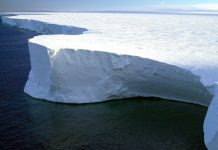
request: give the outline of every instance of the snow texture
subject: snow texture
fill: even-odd
[[[132,47],[131,51],[141,51],[137,55],[180,67],[189,71],[201,77],[201,82],[207,86],[213,86],[214,82],[218,81],[218,44],[217,40],[218,35],[218,31],[217,27],[218,21],[217,17],[213,16],[183,15],[168,15],[146,14],[123,14],[101,13],[48,13],[50,14],[30,15],[22,15],[7,17],[3,17],[3,22],[13,25],[28,29],[44,34],[77,34],[81,33],[90,34],[98,34],[98,36],[103,36],[109,41],[114,41],[127,47]]]

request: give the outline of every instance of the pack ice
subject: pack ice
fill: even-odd
[[[214,96],[210,106],[204,123],[205,141],[207,148],[211,150],[216,150],[218,145],[218,104],[216,83],[218,80],[218,52],[217,48],[218,44],[215,39],[218,35],[218,31],[216,27],[218,20],[210,16],[157,15],[147,14],[106,14],[68,13],[62,14],[37,15],[22,15],[2,18],[3,22],[8,24],[17,26],[44,34],[54,34],[37,36],[29,40],[29,47],[31,63],[31,70],[24,91],[31,96],[37,98],[56,102],[73,103],[83,103],[98,102],[113,99],[140,96],[153,96],[198,104],[208,106],[213,96]]]

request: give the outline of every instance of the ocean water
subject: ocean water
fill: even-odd
[[[60,150],[64,149],[81,150],[122,150],[124,149],[137,150],[199,150],[206,149],[203,140],[203,123],[207,108],[196,105],[189,104],[171,101],[167,101],[156,98],[134,98],[123,100],[116,100],[102,103],[79,105],[60,104],[34,99],[23,93],[23,89],[30,69],[30,64],[28,50],[27,39],[38,34],[22,29],[0,24],[0,117],[0,150]]]

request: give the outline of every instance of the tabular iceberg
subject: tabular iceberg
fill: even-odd
[[[8,24],[12,26],[17,26],[21,28],[28,29],[39,33],[46,34],[72,34],[76,35],[77,34],[81,34],[87,30],[86,28],[63,25],[60,25],[49,23],[39,21],[24,19],[18,19],[14,18],[12,19],[8,17],[4,17],[3,15],[2,20],[2,22]]]
[[[44,34],[83,34],[81,35],[44,35],[35,37],[29,40],[29,47],[31,62],[31,70],[29,74],[29,78],[24,89],[26,93],[36,98],[49,100],[54,102],[75,103],[83,103],[98,102],[106,100],[139,96],[154,96],[205,105],[209,105],[210,99],[214,96],[210,106],[204,123],[205,143],[209,150],[218,150],[218,101],[217,94],[218,68],[217,41],[210,39],[216,39],[216,27],[209,28],[206,24],[198,24],[206,18],[202,17],[195,17],[196,21],[190,16],[180,17],[174,17],[174,21],[166,21],[173,18],[169,16],[162,16],[157,19],[150,19],[158,16],[128,15],[128,17],[120,15],[111,15],[87,14],[66,14],[58,15],[59,19],[56,19],[57,14],[53,15],[30,15],[10,17],[3,17],[2,21],[7,24],[14,25]],[[207,23],[212,26],[216,25],[214,18],[207,19]],[[169,27],[175,31],[172,32],[167,31]],[[110,23],[110,30],[106,25]],[[165,21],[166,26],[161,25]],[[188,24],[192,22],[191,28]],[[178,32],[183,34],[178,36]],[[174,46],[178,44],[178,48]]]
[[[111,99],[123,98],[139,96],[154,96],[200,104],[203,105],[208,105],[211,96],[200,82],[200,78],[194,75],[190,72],[175,66],[170,65],[144,58],[141,58],[124,52],[129,48],[121,45],[117,46],[114,42],[102,41],[103,39],[93,35],[78,35],[74,36],[60,35],[44,36],[39,36],[29,40],[29,46],[31,62],[32,67],[30,72],[29,79],[25,87],[25,92],[34,97],[58,102],[77,103],[81,103],[98,102]]]

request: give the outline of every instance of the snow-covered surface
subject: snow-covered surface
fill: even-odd
[[[180,15],[168,15],[146,14],[131,14],[89,13],[55,13],[57,14],[39,15],[22,15],[3,18],[3,22],[29,29],[45,34],[56,34],[51,26],[49,28],[49,33],[46,27],[49,25],[61,25],[61,30],[66,35],[68,27],[87,29],[86,34],[97,34],[103,36],[110,41],[115,41],[128,47],[135,47],[130,51],[135,51],[136,48],[141,53],[138,55],[148,58],[175,65],[191,71],[195,74],[201,76],[202,82],[206,85],[213,85],[214,81],[218,81],[218,52],[217,48],[218,44],[217,40],[218,34],[218,30],[216,26],[218,23],[218,17],[214,16]],[[37,23],[33,21],[37,19]]]
[[[79,103],[96,102],[110,99],[137,96],[154,96],[207,105],[212,95],[215,95],[209,109],[204,123],[205,141],[206,145],[209,150],[216,150],[218,146],[218,98],[216,84],[218,80],[218,44],[217,40],[218,34],[218,16],[178,15],[136,14],[128,14],[60,13],[58,14],[36,15],[22,15],[10,17],[3,17],[3,22],[13,25],[32,30],[44,34],[84,34],[80,35],[45,35],[35,37],[29,41],[29,46],[32,68],[29,75],[29,79],[25,87],[25,92],[34,97],[54,101]],[[207,87],[208,91],[204,88]]]

